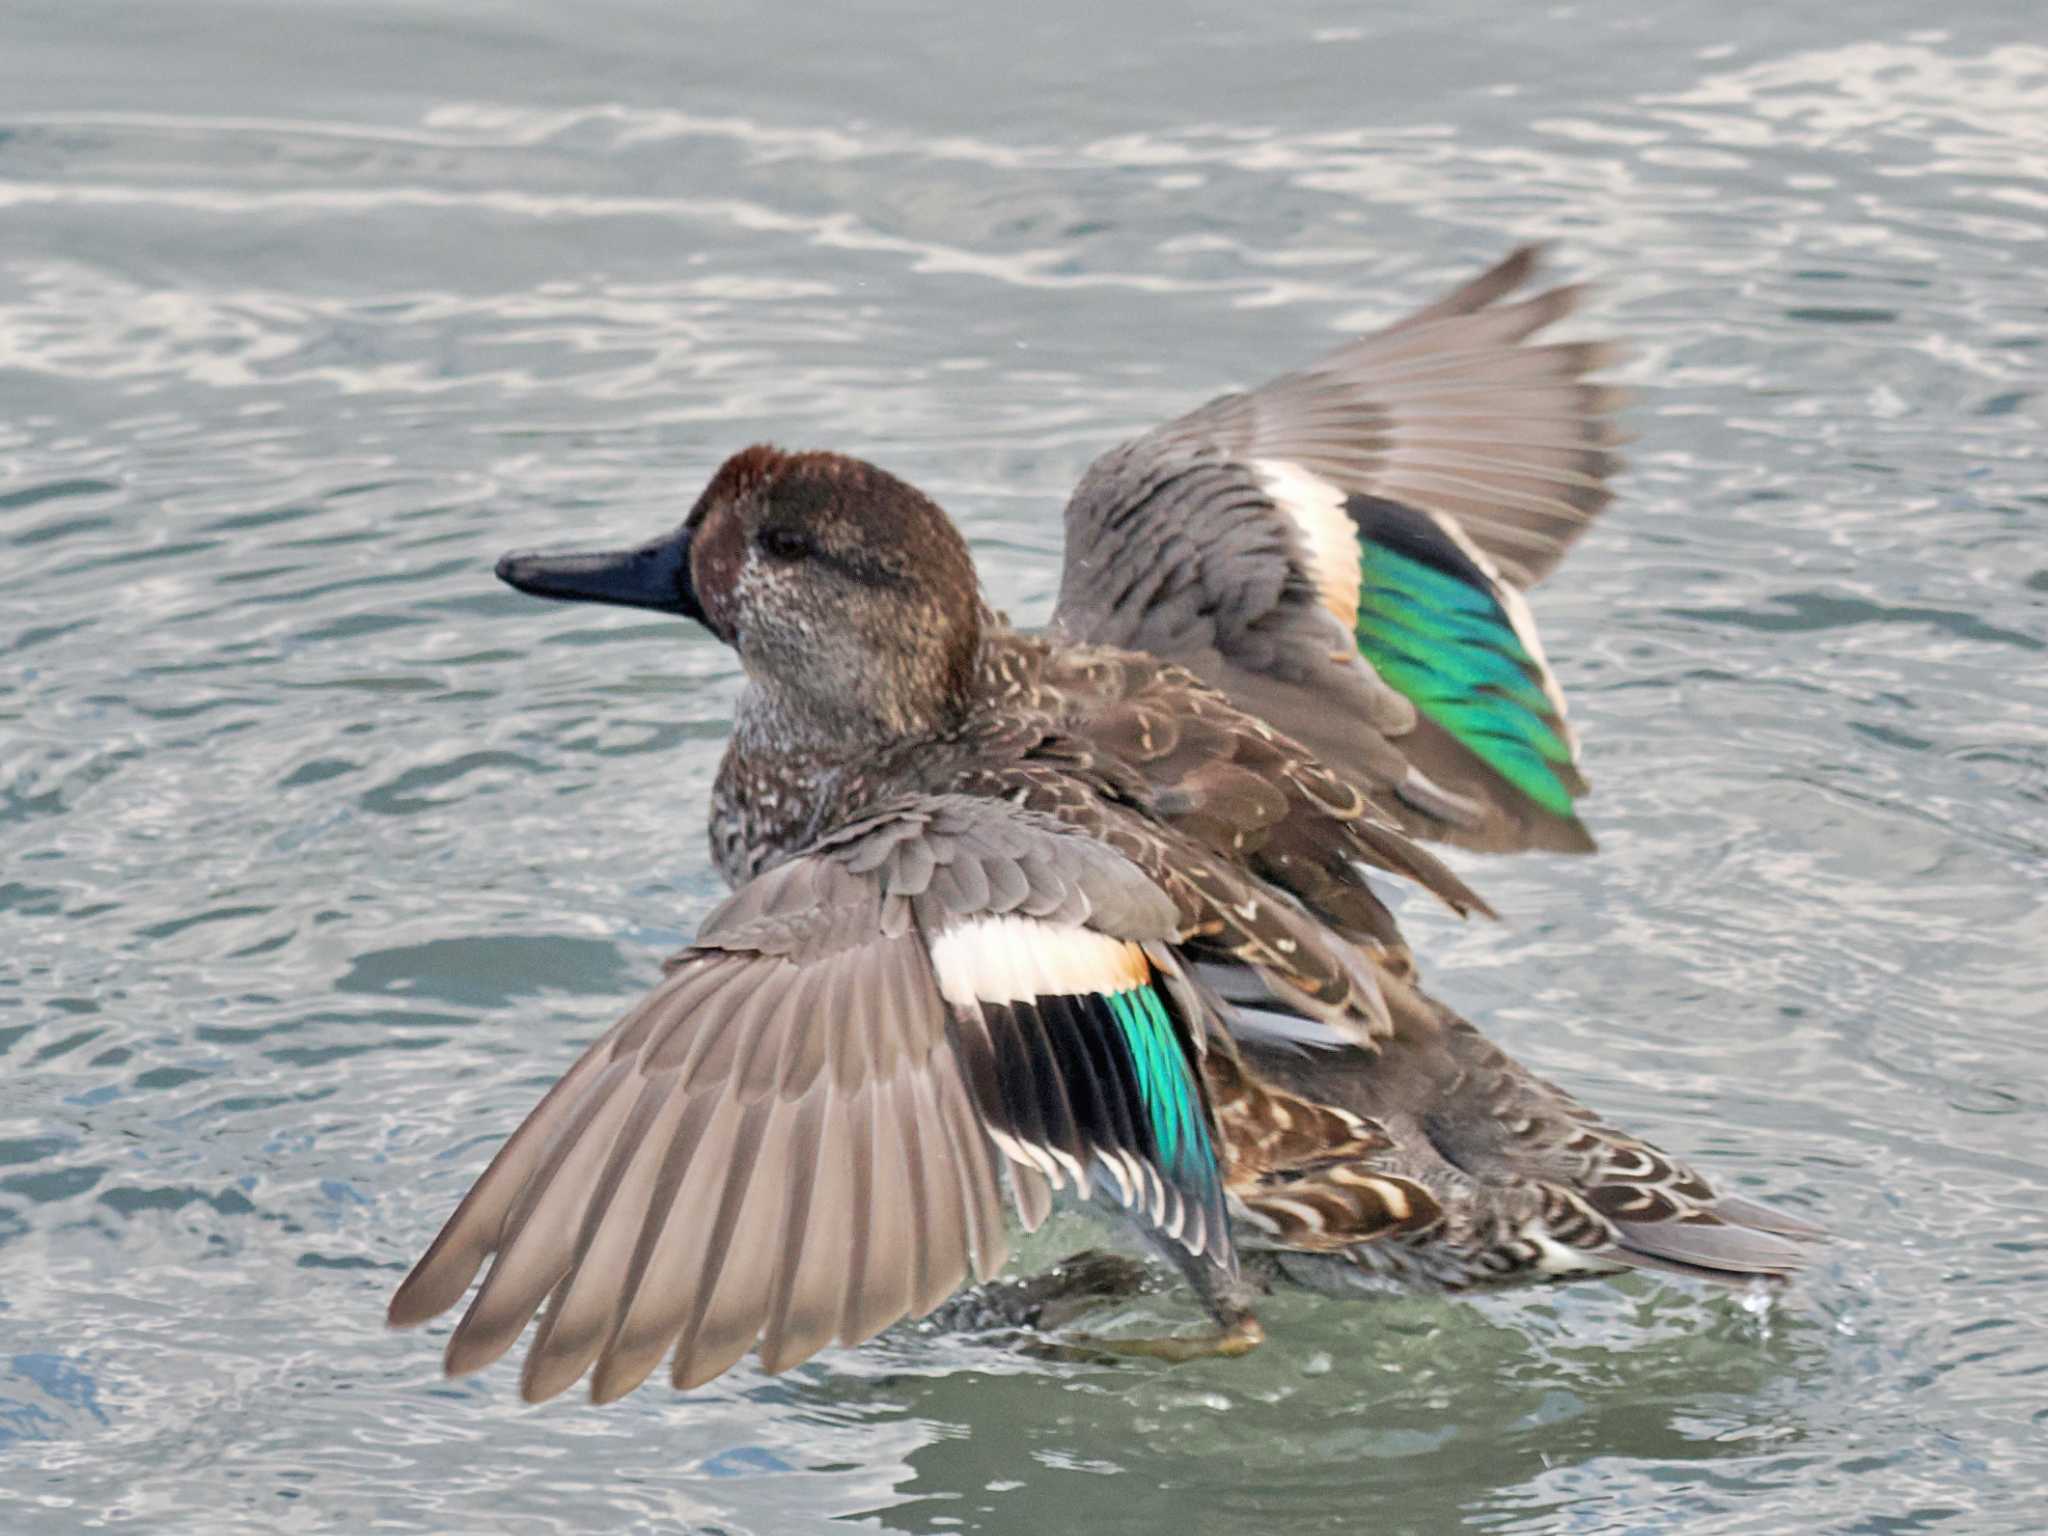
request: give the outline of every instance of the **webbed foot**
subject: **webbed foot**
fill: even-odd
[[[1062,1341],[1063,1346],[1084,1353],[1105,1354],[1178,1363],[1215,1358],[1234,1358],[1248,1353],[1266,1340],[1264,1329],[1255,1316],[1245,1313],[1207,1333],[1146,1338],[1105,1337],[1081,1334],[1067,1335]]]

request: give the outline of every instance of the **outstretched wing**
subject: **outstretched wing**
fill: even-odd
[[[1611,497],[1606,481],[1617,468],[1616,392],[1584,381],[1617,354],[1606,344],[1534,344],[1529,338],[1573,311],[1580,291],[1563,287],[1509,302],[1535,270],[1537,251],[1527,247],[1431,307],[1248,393],[1225,396],[1096,460],[1067,505],[1065,570],[1054,624],[1069,638],[1145,651],[1181,662],[1357,780],[1412,831],[1480,849],[1592,847],[1571,802],[1586,789],[1562,696],[1524,599]]]
[[[521,1384],[533,1401],[562,1391],[595,1365],[592,1394],[603,1401],[632,1390],[667,1356],[679,1387],[710,1380],[757,1343],[766,1369],[783,1370],[835,1340],[856,1343],[900,1318],[930,1311],[969,1276],[993,1274],[1008,1255],[999,1184],[1006,1163],[1027,1226],[1044,1218],[1048,1181],[1112,1196],[1203,1264],[1233,1266],[1208,1115],[1193,1057],[1200,1047],[1153,941],[1171,936],[1173,905],[1118,855],[1017,809],[942,797],[884,811],[748,884],[712,916],[657,989],[586,1052],[506,1143],[391,1301],[393,1325],[418,1324],[458,1303],[487,1258],[492,1267],[447,1346],[450,1373],[477,1369],[505,1353],[546,1303]]]

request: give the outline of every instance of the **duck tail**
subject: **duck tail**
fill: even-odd
[[[1615,1258],[1634,1267],[1735,1286],[1757,1281],[1783,1281],[1807,1265],[1813,1244],[1826,1240],[1825,1230],[1751,1201],[1726,1195],[1703,1205],[1679,1220],[1637,1221],[1609,1218],[1615,1235]]]

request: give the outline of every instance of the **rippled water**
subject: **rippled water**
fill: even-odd
[[[18,0],[0,14],[0,1529],[802,1532],[844,1516],[908,1531],[2035,1531],[2048,1457],[2048,1096],[2042,1070],[2048,833],[2048,38],[2023,7],[1436,6],[1032,6],[982,16],[927,0],[767,19],[744,5],[80,4]],[[1480,1301],[1272,1302],[1272,1345],[1244,1361],[1173,1368],[1042,1363],[908,1329],[771,1381],[747,1366],[700,1393],[521,1408],[510,1369],[444,1385],[432,1338],[382,1332],[383,1299],[497,1139],[715,898],[700,828],[737,681],[729,654],[685,626],[527,604],[489,579],[503,546],[648,533],[677,516],[722,454],[757,437],[864,452],[931,488],[964,522],[997,601],[1035,620],[1056,585],[1059,500],[1095,451],[1212,393],[1284,368],[1534,236],[1602,288],[1589,328],[1632,335],[1639,438],[1624,499],[1537,602],[1588,744],[1598,860],[1461,861],[1512,920],[1471,928],[1407,909],[1435,986],[1528,1059],[1736,1187],[1793,1202],[1840,1234],[1806,1287],[1763,1320],[1732,1299],[1645,1280]],[[1042,1262],[1099,1234],[1072,1216],[1027,1247]]]

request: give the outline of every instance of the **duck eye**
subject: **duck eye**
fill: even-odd
[[[800,529],[770,525],[757,531],[755,543],[760,550],[772,558],[783,561],[794,561],[815,554],[815,547],[809,535]]]

